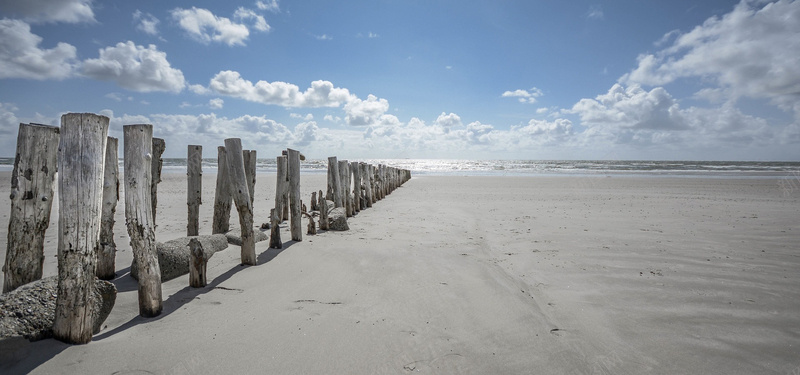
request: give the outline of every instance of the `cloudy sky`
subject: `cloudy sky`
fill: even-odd
[[[13,156],[19,122],[59,125],[61,113],[96,112],[111,117],[111,136],[120,137],[123,124],[152,123],[156,136],[167,139],[167,157],[184,157],[187,144],[202,144],[211,158],[225,138],[238,137],[263,158],[290,146],[315,159],[335,155],[341,158],[616,159],[800,160],[800,0],[547,1],[379,0],[325,1],[316,0],[198,1],[0,0],[0,156]]]

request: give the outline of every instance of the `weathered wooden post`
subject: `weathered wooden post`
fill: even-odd
[[[288,149],[288,173],[289,179],[290,201],[291,220],[290,224],[291,228],[291,236],[293,241],[302,241],[301,205],[300,188],[300,154],[298,150]]]
[[[232,196],[238,212],[241,230],[241,263],[244,265],[256,265],[257,261],[255,251],[255,238],[254,238],[252,205],[250,203],[249,190],[246,178],[242,152],[241,139],[237,138],[230,138],[225,140],[226,155]]]
[[[270,213],[271,226],[270,243],[268,247],[278,249],[282,248],[282,243],[280,235],[280,230],[279,225],[281,221],[277,213],[277,209],[273,208]]]
[[[250,196],[251,206],[253,205],[254,201],[254,188],[256,181],[256,175],[257,155],[256,150],[243,150],[243,160],[245,169],[245,173],[249,192]]]
[[[376,166],[372,165],[370,165],[369,171],[372,190],[372,204],[376,203],[379,199],[378,194],[378,188],[379,182],[377,176],[377,170]]]
[[[124,142],[125,214],[130,243],[138,271],[138,290],[139,312],[142,317],[153,317],[159,315],[162,310],[161,272],[156,251],[156,246],[151,202],[152,155],[152,125],[147,124],[123,125]]]
[[[365,203],[367,208],[372,207],[373,200],[371,179],[370,177],[371,165],[366,163],[362,163],[362,177],[365,187],[364,191],[365,195]]]
[[[328,209],[327,200],[323,196],[321,189],[319,192],[319,199],[318,203],[320,215],[319,224],[320,230],[329,230]]]
[[[361,164],[358,162],[352,162],[350,166],[353,182],[353,205],[354,213],[361,211],[361,175],[359,165]]]
[[[197,238],[190,238],[188,245],[190,255],[189,280],[190,287],[198,288],[207,286],[207,266],[208,258],[205,253],[201,243]]]
[[[288,192],[288,187],[287,156],[277,156],[276,161],[277,175],[276,186],[275,209],[278,217],[281,222],[286,219],[286,215],[284,215],[284,210],[288,202],[285,199],[285,193]]]
[[[7,249],[4,267],[4,277],[3,292],[9,292],[24,284],[41,279],[44,256],[44,241],[45,231],[49,226],[52,202],[54,193],[54,181],[56,176],[59,135],[59,127],[31,124],[20,124],[17,142],[16,156],[11,179],[11,213],[9,219]]]
[[[327,190],[330,196],[330,200],[334,201],[334,207],[343,207],[342,196],[340,191],[341,189],[341,178],[339,172],[339,164],[336,157],[328,157],[328,175],[327,173],[328,181]]]
[[[188,213],[187,236],[199,236],[199,209],[202,202],[202,145],[188,145],[187,150],[187,199]]]
[[[163,163],[162,155],[166,148],[164,139],[158,138],[152,138],[152,178],[151,193],[152,203],[153,225],[156,226],[157,202],[157,186],[161,181],[161,175]]]
[[[96,256],[95,248],[99,241],[104,161],[109,121],[108,117],[87,113],[71,113],[62,115],[58,156],[59,188],[59,207],[58,282],[53,332],[55,339],[74,344],[83,344],[91,341],[93,325],[94,288]]]
[[[227,158],[227,153],[225,147],[219,145],[218,150],[218,169],[216,183],[214,211],[212,223],[212,234],[227,233],[230,229],[230,215],[232,198],[229,178]]]
[[[338,163],[338,170],[340,178],[340,190],[342,204],[345,209],[346,217],[352,217],[352,212],[350,205],[351,201],[349,193],[348,168],[349,164],[347,160],[339,160]]]
[[[116,245],[114,239],[114,217],[119,197],[119,178],[118,155],[118,139],[113,137],[108,137],[105,152],[103,192],[102,201],[102,207],[101,226],[99,238],[99,244],[96,249],[97,251],[96,276],[103,280],[111,280],[115,278],[115,265]]]
[[[316,199],[317,192],[313,192],[311,193],[310,210],[313,211],[317,211],[319,210],[318,206],[317,197]]]
[[[313,215],[312,215],[308,213],[304,213],[308,220],[307,233],[309,235],[315,235],[317,234],[316,225],[314,220]]]

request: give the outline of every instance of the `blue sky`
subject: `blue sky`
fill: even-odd
[[[167,139],[167,157],[184,157],[187,144],[202,144],[210,158],[227,137],[242,137],[244,147],[257,150],[260,157],[269,157],[290,146],[315,159],[335,155],[341,158],[636,159],[800,160],[800,1],[768,1],[468,1],[396,0],[342,1],[172,1],[0,0],[0,155],[12,156],[19,122],[58,124],[64,112],[95,112],[111,117],[111,136],[120,137],[123,124],[152,123],[156,136]]]

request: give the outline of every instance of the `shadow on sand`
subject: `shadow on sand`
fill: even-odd
[[[114,335],[137,325],[151,322],[159,320],[167,316],[176,311],[189,302],[201,295],[208,293],[217,288],[223,288],[218,286],[246,267],[243,265],[238,265],[215,278],[204,287],[200,288],[195,288],[187,286],[171,295],[163,304],[163,309],[161,314],[152,318],[144,318],[138,315],[127,322],[111,330],[103,332],[93,337],[93,341],[101,341]],[[257,266],[267,263],[276,257],[295,243],[295,241],[285,242],[282,249],[268,249],[257,256]],[[121,277],[114,281],[120,289],[134,290],[138,288],[137,282],[131,277]]]

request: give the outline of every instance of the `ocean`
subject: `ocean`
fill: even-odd
[[[410,170],[413,176],[438,175],[453,176],[521,176],[542,175],[601,176],[605,175],[628,176],[632,175],[649,176],[715,177],[722,178],[775,178],[800,180],[800,162],[752,161],[659,161],[637,160],[468,160],[446,159],[366,159],[361,161],[375,165],[382,164]],[[301,173],[326,173],[328,160],[310,159],[301,162]],[[187,161],[182,158],[165,158],[163,162],[163,172],[176,172],[185,171]],[[276,162],[274,158],[257,160],[257,173],[274,173],[276,169]],[[209,173],[215,173],[217,168],[216,158],[204,158],[203,163],[203,170]],[[0,170],[12,170],[14,158],[0,158]],[[120,158],[120,170],[123,166],[123,162]]]

